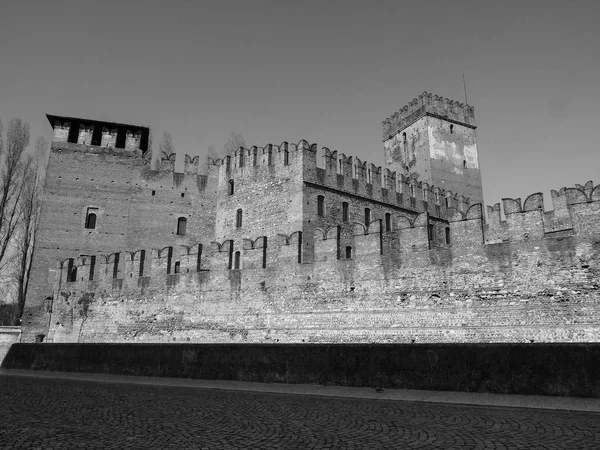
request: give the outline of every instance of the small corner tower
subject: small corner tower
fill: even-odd
[[[416,176],[421,181],[469,198],[470,204],[483,203],[483,195],[475,129],[474,107],[425,92],[383,122],[383,137],[386,168],[399,174]]]

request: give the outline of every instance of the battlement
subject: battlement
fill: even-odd
[[[322,164],[323,168],[317,167],[316,159],[309,157],[305,158],[305,180],[316,185],[349,193],[411,211],[426,211],[431,215],[438,217],[445,217],[447,209],[452,208],[466,212],[471,204],[469,199],[463,196],[418,180],[413,176],[406,176],[352,156],[348,157],[344,154],[322,147]]]
[[[279,168],[288,168],[301,165],[301,157],[302,151],[317,152],[316,144],[310,144],[305,140],[300,140],[298,144],[288,143],[286,140],[279,145],[272,144],[268,144],[263,147],[253,146],[250,148],[241,147],[222,158],[214,159],[209,159],[209,164],[221,166],[222,173],[232,177],[243,176],[249,174],[251,175],[250,168],[270,167]]]
[[[509,342],[590,341],[600,337],[600,279],[598,270],[600,223],[600,187],[589,183],[552,192],[555,211],[544,212],[542,194],[532,194],[524,200],[506,199],[490,208],[490,224],[484,223],[481,204],[473,205],[467,211],[449,210],[448,221],[437,221],[425,212],[396,221],[393,230],[386,231],[380,218],[367,225],[352,223],[314,229],[314,259],[304,262],[301,249],[310,238],[299,231],[192,244],[106,254],[73,256],[56,262],[53,298],[47,304],[48,341],[53,342],[305,342]],[[441,224],[448,243],[432,245],[431,228]]]
[[[387,140],[420,118],[426,115],[430,115],[467,126],[471,128],[476,128],[474,113],[474,107],[437,95],[424,92],[423,93],[392,115],[382,122],[383,130],[383,141]]]
[[[396,173],[355,157],[332,151],[324,146],[319,153],[317,143],[310,144],[305,139],[295,144],[284,142],[279,145],[269,144],[263,147],[254,146],[249,149],[240,148],[232,154],[219,159],[208,161],[213,165],[219,166],[221,180],[229,179],[252,178],[263,168],[270,167],[272,177],[288,175],[290,170],[302,170],[303,182],[318,187],[323,187],[351,195],[362,197],[366,200],[384,203],[410,212],[427,211],[433,216],[444,217],[447,208],[454,208],[464,212],[471,206],[470,200],[462,195],[419,181],[414,177]]]
[[[135,125],[95,120],[52,115],[46,114],[53,129],[53,148],[55,143],[67,143],[73,145],[64,148],[76,149],[77,145],[86,146],[88,150],[111,149],[120,149],[132,152],[138,150],[144,155],[148,150],[149,128]]]
[[[104,282],[120,290],[124,284],[146,288],[153,286],[157,288],[182,282],[180,278],[201,272],[229,273],[244,270],[289,271],[293,265],[309,265],[325,261],[350,260],[355,264],[361,264],[362,258],[371,258],[375,255],[390,255],[402,266],[409,265],[414,252],[436,252],[499,244],[526,245],[527,241],[551,240],[552,244],[569,236],[577,236],[581,239],[594,238],[600,230],[600,184],[594,187],[591,181],[584,185],[552,192],[554,211],[544,211],[542,193],[529,195],[522,204],[520,199],[503,198],[502,207],[506,220],[501,220],[500,203],[488,208],[489,221],[485,224],[481,204],[473,205],[464,211],[449,207],[445,245],[433,245],[430,228],[432,217],[425,212],[396,221],[393,230],[385,232],[381,219],[374,220],[368,227],[360,223],[342,224],[324,229],[314,229],[315,263],[302,261],[302,244],[305,239],[301,231],[238,240],[228,239],[218,242],[209,242],[95,255],[78,255],[57,261],[57,282],[59,286],[92,282],[95,289]],[[349,230],[352,239],[348,243],[353,249],[345,256],[339,245],[343,226]]]

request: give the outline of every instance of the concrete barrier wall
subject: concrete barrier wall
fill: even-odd
[[[0,326],[0,363],[2,362],[8,352],[11,345],[15,343],[20,341],[21,335],[21,326]]]
[[[600,398],[600,344],[434,344],[430,345],[364,344],[316,344],[270,344],[42,344],[14,344],[1,366],[6,369],[65,371],[147,376],[332,385],[497,393],[535,395],[575,396]]]

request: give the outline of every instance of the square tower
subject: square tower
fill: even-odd
[[[465,196],[470,199],[470,204],[483,203],[483,195],[475,129],[474,107],[425,92],[383,122],[383,137],[386,168],[404,176],[414,176],[419,180],[453,193]]]

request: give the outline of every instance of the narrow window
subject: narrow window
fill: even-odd
[[[391,231],[392,227],[391,219],[391,215],[390,213],[386,213],[385,216],[385,225],[386,231]]]
[[[180,273],[180,261],[176,261],[174,265],[174,273],[176,274]]]
[[[411,197],[415,197],[415,194],[414,185],[410,185],[410,193]]]
[[[239,270],[240,268],[240,251],[236,251],[238,252],[235,252],[234,265],[235,270]]]
[[[119,262],[120,254],[118,253],[117,252],[114,256],[113,276],[114,279],[118,278],[119,268]]]
[[[96,256],[94,254],[90,259],[90,265],[89,280],[92,281],[93,281],[94,277],[95,267],[96,260]]]
[[[186,229],[187,219],[183,217],[179,217],[178,219],[177,226],[177,235],[185,235],[186,233]]]
[[[463,160],[463,168],[466,168],[466,160]]]
[[[449,208],[449,200],[447,197],[445,200],[446,208]]]
[[[169,274],[171,273],[171,269],[173,252],[173,248],[171,247],[168,248],[167,263],[167,274]]]
[[[446,227],[445,230],[446,244],[450,244],[450,228],[448,227]]]
[[[437,192],[435,192],[435,202],[439,204],[439,193]]]
[[[253,151],[253,166],[255,166],[257,165],[258,155],[258,149],[255,148]]]
[[[365,213],[364,217],[365,221],[365,226],[367,227],[370,225],[371,221],[371,212],[370,208],[365,208]]]
[[[143,277],[144,276],[144,272],[145,254],[145,250],[141,250],[140,254],[139,271],[138,275],[139,277]]]
[[[343,202],[342,207],[342,216],[343,222],[348,222],[349,218],[349,205],[347,202]]]
[[[317,198],[317,215],[319,216],[323,216],[324,214],[324,200],[325,200],[324,196],[319,195]]]
[[[68,262],[67,275],[67,282],[72,282],[76,281],[76,274],[77,270],[75,266],[74,265],[74,260],[73,258],[69,258]]]
[[[181,193],[181,198],[184,198],[185,194],[183,193]]]
[[[229,180],[228,185],[228,195],[233,195],[234,193],[234,180]]]
[[[239,167],[243,167],[244,165],[244,154],[242,150],[239,155]]]
[[[343,175],[343,163],[341,159],[337,161],[339,162],[338,167],[339,165],[338,169],[338,173]]]
[[[429,224],[428,227],[428,237],[429,241],[433,241],[434,235],[434,226],[433,224]]]
[[[423,188],[422,191],[423,201],[426,202],[428,201],[428,198],[426,189]]]
[[[86,229],[95,229],[96,225],[96,221],[98,208],[88,208],[87,211],[85,226]]]
[[[202,255],[202,244],[198,244],[197,263],[196,271],[199,272],[201,271]]]
[[[371,168],[368,168],[367,173],[367,184],[372,184],[372,175]]]
[[[407,135],[405,131],[403,134],[403,140],[406,144],[407,140]]]
[[[271,149],[268,153],[268,164],[269,166],[272,165],[272,151]]]
[[[238,209],[236,213],[236,228],[238,228],[242,227],[242,209]]]
[[[284,153],[284,165],[289,165],[289,151],[286,150]]]
[[[346,259],[351,259],[352,257],[352,247],[350,246],[346,246]]]
[[[262,267],[263,269],[266,268],[267,262],[267,237],[264,237],[263,242],[263,250]]]
[[[451,123],[450,128],[450,133],[453,134],[453,126]]]
[[[297,260],[298,264],[301,264],[302,262],[302,250],[303,236],[302,232],[299,232],[298,235],[298,239],[297,256]]]
[[[152,190],[151,195],[154,196],[156,195],[156,191],[154,190]]]

